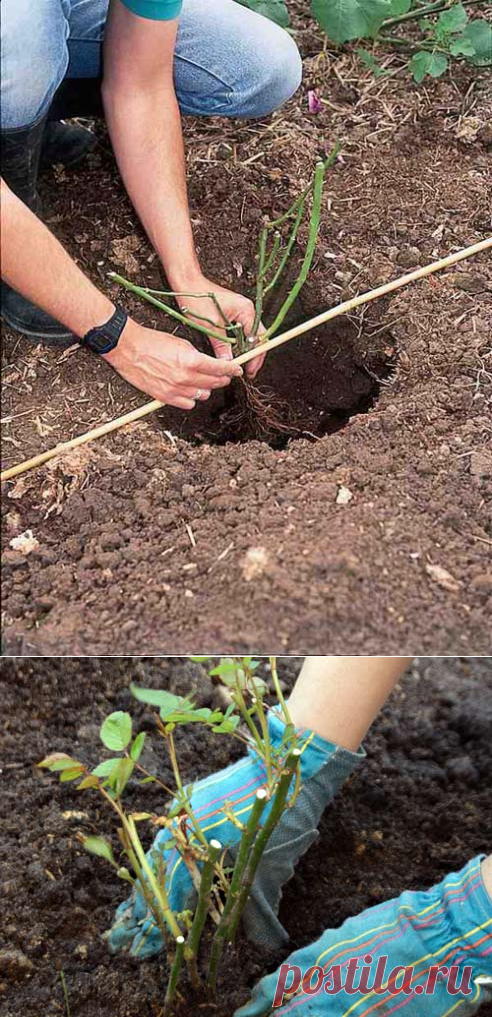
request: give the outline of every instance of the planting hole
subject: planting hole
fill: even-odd
[[[313,440],[341,429],[353,415],[367,412],[377,401],[381,387],[389,378],[394,370],[396,360],[395,343],[390,331],[377,324],[368,325],[362,330],[346,317],[341,317],[271,352],[257,380],[252,387],[242,381],[232,383],[227,389],[213,392],[209,400],[197,403],[194,411],[184,416],[171,408],[160,416],[161,423],[168,430],[193,444],[209,444],[242,443],[254,440],[264,441],[277,450],[285,447],[289,441],[301,438]]]

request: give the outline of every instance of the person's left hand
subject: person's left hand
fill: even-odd
[[[180,289],[190,292],[203,294],[213,293],[224,314],[231,322],[241,324],[247,337],[251,336],[255,315],[255,309],[253,303],[250,299],[225,288],[209,280],[205,277],[200,277]],[[213,300],[207,297],[191,298],[185,296],[176,298],[181,309],[186,309],[187,316],[194,318],[193,312],[214,322],[215,330],[226,334],[223,327],[224,323],[219,311]],[[231,359],[237,355],[236,348],[230,344],[211,338],[210,341],[216,357],[222,359]],[[266,354],[262,354],[245,365],[246,374],[251,378],[255,377],[263,365]],[[257,341],[261,341],[261,336],[265,329],[261,323],[257,333]],[[197,322],[203,325],[207,324],[196,317]]]

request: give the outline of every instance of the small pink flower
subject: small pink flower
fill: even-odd
[[[322,103],[317,94],[315,90],[308,90],[308,105],[310,113],[316,114],[322,111]]]

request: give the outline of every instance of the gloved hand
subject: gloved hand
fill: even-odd
[[[456,1011],[463,1017],[473,1014],[492,996],[492,903],[484,886],[480,870],[481,858],[474,858],[460,873],[448,875],[442,882],[426,892],[405,892],[398,898],[369,909],[357,916],[346,920],[340,928],[326,931],[314,944],[293,953],[278,971],[262,979],[255,988],[250,1002],[236,1011],[235,1017],[264,1017],[272,1012],[281,1017],[364,1017],[401,1012],[407,1017],[445,1017]],[[318,972],[312,971],[305,985],[312,993],[302,991],[302,980],[309,970],[318,966],[325,972],[318,990]],[[470,995],[453,994],[452,988],[467,988],[466,966],[470,966]],[[282,1005],[282,987],[288,992],[298,986],[298,991]],[[442,969],[440,975],[428,976],[431,967]],[[447,971],[452,966],[458,968],[448,981]],[[432,983],[429,979],[435,978],[434,991],[425,995]],[[288,966],[297,968],[297,972],[287,970]]]
[[[244,915],[245,928],[249,937],[266,948],[275,949],[289,938],[276,917],[281,897],[282,886],[292,875],[297,861],[317,836],[316,826],[324,809],[353,768],[364,755],[363,750],[354,753],[339,747],[308,731],[301,733],[301,751],[300,764],[302,787],[294,806],[285,811],[269,842],[257,872],[252,894]],[[251,747],[244,758],[188,789],[192,808],[208,841],[217,838],[234,859],[242,833],[222,811],[226,803],[242,823],[246,823],[258,789],[264,785],[266,777],[264,763]],[[118,908],[113,926],[108,934],[109,947],[114,951],[129,949],[131,955],[143,958],[159,952],[163,946],[161,935],[148,911],[142,895],[133,892],[131,897]],[[197,895],[188,870],[176,848],[165,848],[170,839],[170,831],[164,828],[157,836],[148,857],[152,865],[152,855],[157,849],[162,855],[167,878],[166,886],[171,906],[175,914],[193,908]],[[280,747],[285,730],[285,723],[276,711],[270,711],[268,718],[269,732],[273,747]],[[271,806],[267,805],[262,817],[263,823]],[[195,836],[190,829],[190,840]]]

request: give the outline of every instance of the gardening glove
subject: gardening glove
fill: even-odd
[[[252,896],[245,913],[246,932],[252,939],[274,949],[288,938],[276,916],[283,884],[293,873],[296,862],[317,836],[316,826],[325,807],[364,753],[353,753],[339,747],[308,731],[299,732],[301,753],[300,768],[302,787],[296,802],[291,809],[287,809],[272,836],[257,872]],[[266,776],[264,764],[252,746],[247,755],[234,764],[187,789],[192,809],[207,840],[218,839],[234,861],[242,831],[221,811],[226,804],[242,824],[246,822],[255,801],[257,790],[265,784]],[[107,935],[111,950],[129,949],[131,955],[143,958],[159,952],[163,946],[161,935],[148,911],[142,895],[134,891],[131,897],[118,908],[113,926]],[[170,839],[169,829],[164,829],[157,835],[148,858],[153,865],[152,853],[157,850],[162,855],[166,877],[166,887],[171,907],[175,914],[194,907],[196,893],[190,874],[177,848],[165,848]],[[275,709],[268,716],[269,735],[274,749],[281,745],[286,725]],[[261,820],[266,820],[271,805],[267,804]],[[195,837],[190,829],[191,841]]]
[[[314,944],[294,952],[279,970],[263,978],[255,988],[250,1002],[236,1011],[235,1017],[263,1017],[272,1011],[281,1017],[366,1017],[370,1014],[404,1012],[405,1017],[446,1017],[458,1009],[460,1017],[469,1017],[492,997],[492,901],[486,892],[481,873],[482,856],[471,861],[458,873],[449,874],[442,882],[426,892],[405,892],[398,898],[369,909],[357,916],[347,919],[340,928],[326,931]],[[470,993],[467,987],[467,965],[471,970],[469,974]],[[466,990],[466,994],[454,993],[455,988]],[[436,985],[431,995],[432,978]]]

